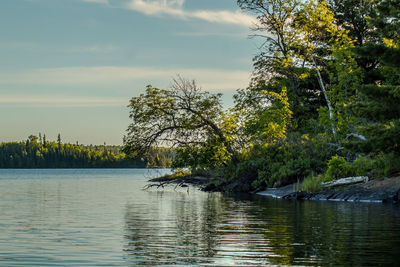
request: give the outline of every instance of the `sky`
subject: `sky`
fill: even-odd
[[[248,38],[255,18],[240,11],[235,0],[0,0],[0,142],[26,140],[30,134],[46,134],[47,140],[55,140],[60,132],[63,142],[87,144],[122,144],[122,139],[130,122],[128,104],[130,99],[143,93],[147,84],[160,88],[168,88],[173,78],[178,74],[187,79],[193,79],[206,91],[224,93],[223,100],[226,107],[232,105],[232,96],[237,89],[247,87],[251,76],[253,58],[257,52],[257,41]]]

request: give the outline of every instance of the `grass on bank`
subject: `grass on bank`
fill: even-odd
[[[321,183],[330,181],[333,180],[329,177],[325,175],[321,175],[315,176],[316,175],[311,175],[303,180],[301,187],[302,192],[303,191],[312,192],[316,192],[322,190]]]

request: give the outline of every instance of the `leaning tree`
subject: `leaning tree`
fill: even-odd
[[[178,157],[174,161],[186,166],[205,165],[212,166],[225,165],[230,162],[236,162],[237,158],[231,135],[233,125],[229,123],[229,116],[223,111],[221,101],[221,94],[214,94],[203,91],[197,86],[194,80],[190,81],[177,76],[169,90],[155,88],[150,85],[146,87],[146,92],[130,100],[130,118],[132,122],[127,129],[127,133],[124,137],[124,151],[135,156],[145,155],[151,148],[165,146],[176,148]]]

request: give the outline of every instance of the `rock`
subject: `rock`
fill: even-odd
[[[270,188],[263,191],[257,193],[257,194],[265,196],[269,196],[275,198],[289,198],[289,194],[290,195],[295,192],[294,188],[296,188],[292,185],[288,185],[283,187],[277,188]]]
[[[278,188],[267,189],[257,193],[258,195],[294,200],[314,200],[318,201],[322,200],[329,201],[367,202],[370,203],[398,203],[400,199],[400,177],[388,178],[376,179],[363,183],[352,184],[344,186],[345,185],[336,185],[335,188],[328,187],[319,192],[296,192],[295,189],[298,184],[294,184]]]

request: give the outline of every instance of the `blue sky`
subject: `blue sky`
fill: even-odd
[[[87,144],[122,144],[122,138],[129,123],[127,104],[130,98],[143,92],[148,84],[161,88],[168,88],[172,78],[178,74],[189,79],[195,79],[204,90],[224,93],[224,102],[228,107],[232,102],[230,98],[236,89],[246,87],[250,78],[252,67],[251,59],[257,52],[257,42],[248,38],[254,18],[239,11],[235,0],[7,0],[0,0],[0,141],[17,141],[26,139],[29,134],[45,133],[48,139],[55,140],[59,132],[65,142],[77,142]]]

